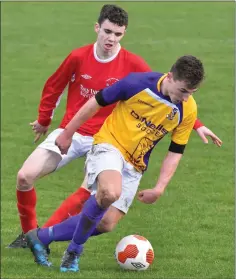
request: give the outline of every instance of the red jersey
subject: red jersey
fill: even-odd
[[[152,70],[142,58],[122,48],[111,58],[104,60],[99,59],[96,54],[96,43],[73,50],[63,62],[57,70],[47,81],[44,87],[39,107],[39,112],[38,121],[41,125],[46,126],[50,124],[53,112],[59,101],[64,89],[68,84],[68,90],[66,110],[60,126],[62,129],[66,126],[81,107],[100,90],[111,85],[126,76],[131,72],[147,72]],[[115,104],[101,108],[97,113],[77,130],[80,134],[92,136],[99,131],[105,120],[115,107]]]

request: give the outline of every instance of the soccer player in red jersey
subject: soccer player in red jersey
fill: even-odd
[[[50,133],[46,139],[40,144],[26,160],[17,175],[17,205],[21,223],[22,233],[7,247],[12,248],[25,247],[26,243],[23,235],[30,230],[37,227],[36,208],[37,197],[34,186],[36,181],[40,178],[64,166],[73,160],[79,157],[85,156],[92,146],[93,139],[93,135],[97,133],[107,117],[112,111],[115,106],[115,104],[103,108],[92,118],[79,128],[73,137],[73,141],[68,153],[62,156],[59,149],[55,144],[55,140],[79,109],[92,97],[100,90],[113,84],[127,75],[131,72],[147,72],[151,70],[145,61],[140,57],[128,51],[121,47],[119,42],[124,36],[128,23],[128,13],[121,8],[114,5],[104,5],[99,16],[98,21],[95,25],[95,31],[97,34],[97,41],[93,44],[87,45],[74,50],[70,53],[53,75],[48,79],[44,87],[39,107],[38,119],[31,123],[32,128],[35,133],[35,143],[43,135],[47,133],[51,122],[54,110],[57,106],[64,90],[68,84],[68,92],[66,110],[59,128]],[[69,217],[79,213],[85,201],[90,197],[90,193],[85,187],[81,187],[64,201],[51,217],[44,225],[44,227],[50,226],[58,223]],[[204,141],[207,141],[206,136],[210,136],[215,144],[221,145],[221,140],[198,120],[195,122],[195,128],[197,132]],[[104,224],[104,230],[111,230],[124,213],[115,209],[114,213],[107,217],[108,222]],[[81,185],[85,185],[85,180]]]

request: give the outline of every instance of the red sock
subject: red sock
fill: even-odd
[[[46,222],[42,227],[43,228],[52,226],[61,222],[68,218],[68,217],[73,216],[81,212],[83,206],[85,202],[89,199],[90,195],[90,193],[87,189],[83,188],[79,188],[77,191],[72,194],[65,200],[62,203],[56,210],[53,214]]]
[[[17,205],[21,224],[22,230],[25,234],[26,233],[30,230],[37,228],[37,224],[36,211],[35,206],[36,208],[36,200],[37,202],[36,192],[34,188],[34,186],[31,190],[27,191],[19,191],[18,188],[16,192],[17,200]]]

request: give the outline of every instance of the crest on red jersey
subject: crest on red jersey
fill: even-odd
[[[110,78],[106,80],[106,86],[108,87],[112,85],[118,81],[120,80],[116,78]]]

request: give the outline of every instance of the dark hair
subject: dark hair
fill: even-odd
[[[171,68],[170,72],[174,73],[173,74],[173,78],[174,80],[185,81],[189,89],[191,89],[195,88],[201,83],[204,78],[204,69],[203,65],[201,61],[195,57],[191,55],[187,55],[179,58],[176,62]]]
[[[118,25],[119,26],[125,26],[127,29],[128,23],[128,14],[126,11],[119,7],[115,5],[114,5],[107,4],[103,6],[100,12],[100,14],[98,20],[99,25],[101,26],[102,23],[107,19],[114,24]]]

